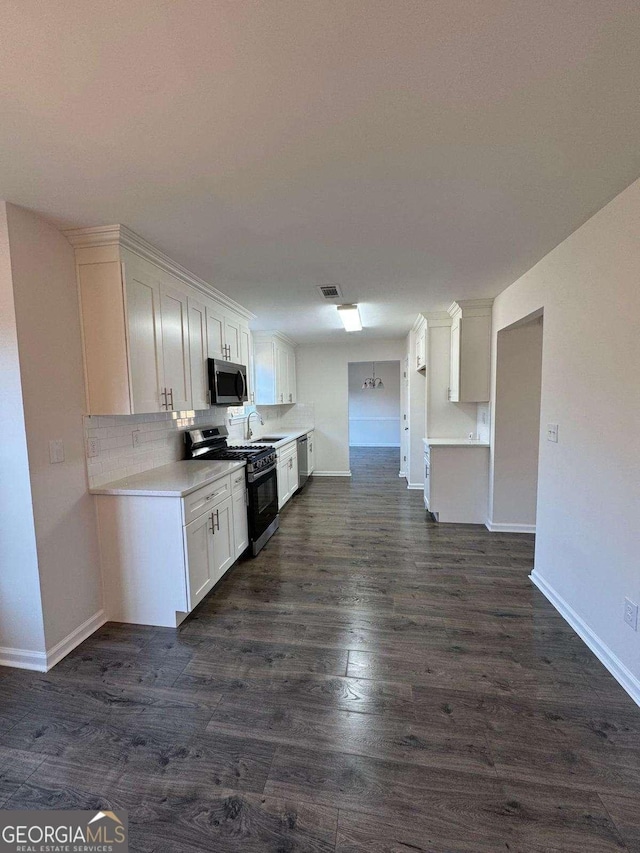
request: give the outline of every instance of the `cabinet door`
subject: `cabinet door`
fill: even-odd
[[[213,358],[227,360],[225,345],[225,318],[213,303],[206,306],[207,344],[209,358]]]
[[[189,347],[190,361],[191,391],[193,410],[203,410],[209,408],[207,361],[207,345],[206,308],[203,303],[189,297],[188,301],[189,311]]]
[[[252,339],[250,331],[248,327],[240,326],[240,363],[247,367],[247,383],[248,387],[247,391],[249,403],[255,403],[254,382],[254,375],[253,354]]]
[[[241,489],[233,494],[232,500],[233,504],[233,520],[234,542],[234,558],[237,559],[245,551],[249,544],[247,506],[247,493],[246,489]]]
[[[137,414],[157,412],[165,409],[165,397],[160,395],[163,384],[163,366],[160,281],[154,273],[156,268],[133,259],[125,263],[129,352],[131,380],[132,411]]]
[[[460,318],[453,320],[451,328],[450,363],[449,401],[455,402],[459,402],[460,386],[460,357],[461,331]]]
[[[289,498],[289,487],[288,460],[282,460],[277,467],[278,507],[282,508]]]
[[[296,374],[295,351],[291,349],[287,351],[287,380],[288,384],[286,400],[291,403],[296,403]]]
[[[163,281],[161,287],[162,350],[164,374],[163,385],[167,390],[168,398],[168,408],[174,410],[187,410],[192,408],[190,381],[189,348],[188,315],[188,301],[186,292],[177,285],[169,281]]]
[[[188,606],[191,611],[214,585],[218,578],[215,573],[214,550],[214,539],[215,513],[207,513],[184,527],[187,559],[188,595]]]
[[[426,328],[422,327],[418,332],[416,338],[415,366],[417,370],[423,370],[426,365]]]
[[[213,543],[213,573],[218,580],[235,561],[235,555],[233,525],[233,502],[231,496],[212,510],[212,515],[214,524]]]
[[[287,351],[281,345],[276,345],[276,404],[286,403],[288,399],[288,364]]]
[[[225,317],[224,326],[225,340],[227,356],[227,360],[240,364],[241,347],[240,336],[240,323]]]
[[[288,475],[288,498],[292,497],[294,493],[298,490],[298,472],[297,451],[289,459],[287,471]]]

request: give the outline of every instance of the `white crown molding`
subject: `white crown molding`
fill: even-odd
[[[529,576],[532,582],[548,600],[628,694],[636,704],[640,706],[640,681],[617,656],[595,633],[556,590],[540,575],[534,570]]]
[[[252,334],[255,340],[267,340],[272,338],[276,338],[294,348],[298,346],[297,342],[284,333],[277,330],[257,331],[252,330]]]
[[[453,319],[457,316],[484,316],[491,315],[494,299],[473,299],[454,301],[446,311]]]
[[[124,225],[110,225],[66,230],[62,232],[74,248],[92,248],[110,246],[123,247],[180,279],[206,295],[214,298],[230,310],[248,320],[255,319],[255,315],[234,300],[191,272]]]
[[[428,328],[443,327],[450,327],[452,324],[452,316],[447,312],[435,311],[437,312],[429,312],[424,314],[424,315]]]

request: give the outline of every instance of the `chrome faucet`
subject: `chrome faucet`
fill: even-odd
[[[250,425],[250,420],[252,415],[257,415],[260,421],[260,425],[264,425],[264,421],[260,413],[256,410],[252,410],[249,414],[247,421],[247,437],[246,435],[247,440],[251,439],[253,435]]]

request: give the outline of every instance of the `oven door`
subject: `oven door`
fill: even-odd
[[[255,475],[255,480],[247,482],[248,496],[249,530],[252,542],[258,541],[278,516],[277,468],[275,466],[266,472]]]
[[[248,401],[247,384],[247,369],[245,365],[214,359],[208,359],[208,369],[210,400],[211,405],[234,405]]]

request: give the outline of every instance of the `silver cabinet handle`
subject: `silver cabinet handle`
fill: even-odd
[[[214,515],[215,514],[211,513],[210,520],[211,520],[211,524],[210,531],[212,534],[213,535],[215,535],[214,519]]]
[[[216,510],[215,514],[216,516],[216,528],[219,532],[220,528],[219,511],[219,510]]]
[[[160,397],[164,396],[164,402],[161,402],[161,407],[165,409],[168,409],[167,398],[167,389],[165,388],[161,390]]]
[[[170,387],[169,391],[171,398],[170,407],[172,411],[174,408],[173,393],[173,389],[171,388]],[[169,407],[170,406],[166,407],[169,408]]]

